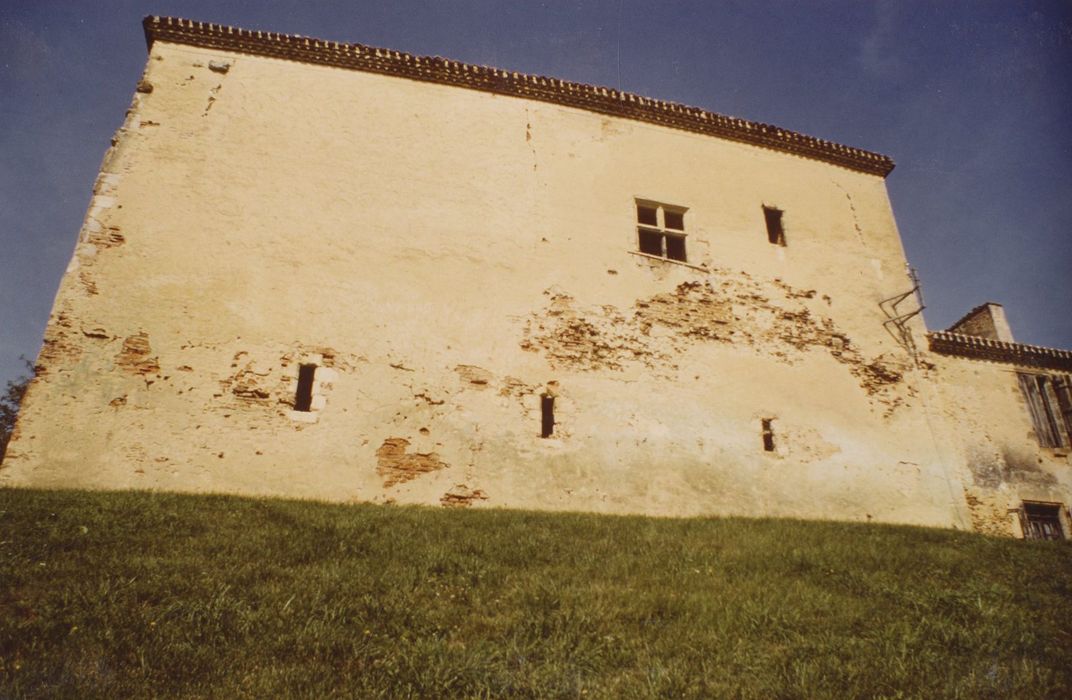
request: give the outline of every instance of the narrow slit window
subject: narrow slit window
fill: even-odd
[[[554,413],[554,397],[549,395],[541,395],[541,438],[549,438],[553,433],[555,424]]]
[[[295,398],[294,408],[296,411],[307,412],[311,410],[313,383],[316,369],[316,364],[302,364],[299,368],[298,381]]]
[[[772,245],[786,246],[786,240],[782,220],[783,211],[773,207],[764,206],[763,209],[769,241]]]
[[[772,452],[775,450],[773,426],[773,419],[762,419],[761,423],[762,427],[762,438],[764,450],[768,452]]]

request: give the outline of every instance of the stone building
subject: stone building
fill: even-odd
[[[977,307],[946,331],[929,333],[929,358],[944,407],[944,420],[958,468],[963,465],[964,496],[969,507],[973,529],[987,533],[1046,538],[1067,538],[1070,534],[1068,511],[1072,473],[1069,456],[1072,443],[1072,352],[1015,343],[1001,305],[990,303]]]
[[[104,164],[70,265],[63,279],[0,483],[19,486],[157,489],[363,501],[674,515],[727,514],[868,520],[1045,536],[1068,534],[1071,352],[1015,344],[998,304],[983,305],[950,330],[927,335],[885,187],[890,158],[778,128],[609,89],[380,49],[152,16],[144,21],[150,59]]]

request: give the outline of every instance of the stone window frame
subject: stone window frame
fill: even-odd
[[[636,238],[636,248],[635,253],[649,258],[693,266],[688,261],[687,233],[685,223],[685,215],[689,211],[688,207],[642,198],[634,198],[634,207]],[[648,220],[642,210],[650,211],[655,214],[654,223]],[[652,244],[658,242],[659,252],[655,252]]]
[[[1023,500],[1020,508],[1015,510],[1019,517],[1022,537],[1026,539],[1037,540],[1065,540],[1069,538],[1069,527],[1067,510],[1063,503],[1055,502]]]
[[[288,412],[288,416],[292,421],[304,423],[317,423],[320,414],[326,406],[328,394],[339,377],[338,371],[333,367],[327,365],[323,356],[319,354],[303,354],[294,365],[294,369],[288,372],[289,377],[288,386],[291,398],[291,408]],[[309,405],[307,410],[299,410],[296,404],[299,382],[300,368],[304,365],[311,365],[315,368],[312,373],[312,380],[310,390]]]
[[[1065,449],[1072,447],[1072,377],[1065,375],[1021,371],[1016,372],[1018,382],[1036,438],[1042,448]]]

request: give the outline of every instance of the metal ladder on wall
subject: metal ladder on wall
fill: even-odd
[[[922,295],[920,283],[917,272],[913,267],[907,266],[908,276],[913,285],[909,291],[890,297],[879,302],[879,306],[888,319],[882,323],[886,330],[911,356],[918,364],[918,351],[910,329],[906,324],[910,319],[920,314],[925,308]],[[908,311],[903,311],[897,307],[901,304],[913,296],[918,307]]]

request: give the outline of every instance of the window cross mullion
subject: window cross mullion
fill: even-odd
[[[687,262],[686,240],[687,236],[684,223],[685,208],[677,206],[665,205],[648,201],[636,200],[636,215],[639,252],[668,260]]]

